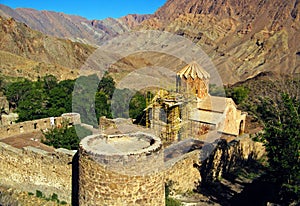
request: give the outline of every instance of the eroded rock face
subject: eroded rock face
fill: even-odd
[[[89,56],[95,49],[94,47],[71,41],[48,36],[31,29],[26,25],[18,22],[13,19],[8,19],[0,17],[0,41],[1,73],[6,76],[23,77],[30,79],[35,79],[39,76],[43,76],[47,74],[51,74],[55,76],[60,80],[65,79],[73,79],[77,77],[80,68]]]
[[[235,0],[212,1],[208,0],[168,0],[164,6],[157,10],[154,15],[128,15],[119,19],[108,18],[104,20],[88,20],[82,17],[46,11],[42,12],[31,9],[11,9],[3,5],[0,6],[0,15],[13,17],[35,29],[47,34],[90,44],[99,45],[107,40],[131,30],[156,29],[171,32],[185,37],[198,44],[211,57],[219,72],[225,84],[231,84],[254,77],[263,72],[271,72],[289,74],[300,73],[300,47],[298,43],[300,36],[300,28],[299,15],[300,5],[299,0],[290,0],[286,1],[278,0],[245,0],[241,1]]]
[[[31,28],[39,31],[45,34],[58,37],[65,38],[84,43],[96,45],[102,43],[106,40],[130,30],[130,28],[138,24],[142,21],[148,18],[151,15],[128,15],[118,19],[111,18],[107,18],[102,20],[89,20],[81,16],[69,15],[62,13],[58,12],[46,11],[39,11],[37,10],[24,8],[12,9],[4,5],[0,5],[0,15],[6,17],[11,17],[15,19],[20,22],[27,24]]]
[[[173,0],[169,0],[166,4],[155,13],[154,17],[147,20],[142,23],[142,28],[151,28],[163,30],[178,34],[186,37],[198,44],[206,51],[213,60],[219,71],[225,84],[241,81],[257,75],[262,72],[267,71],[289,74],[300,72],[300,59],[297,53],[300,49],[299,45],[296,40],[300,38],[299,5],[299,0],[280,1],[260,0],[251,1],[247,0],[242,1],[230,0],[219,1]]]

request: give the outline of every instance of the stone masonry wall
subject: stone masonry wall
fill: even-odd
[[[2,126],[0,126],[0,140],[9,136],[18,135],[24,133],[28,133],[47,129],[51,128],[50,118],[45,118],[41,119],[22,122],[14,124]],[[68,113],[64,114],[60,117],[55,117],[55,125],[57,125],[61,124],[65,120],[69,120],[69,123],[74,124],[80,124],[80,115],[75,113]]]
[[[38,189],[48,196],[57,193],[59,199],[71,203],[71,192],[72,160],[73,154],[71,151],[59,149],[53,153],[49,153],[39,149],[28,147],[22,149],[18,149],[4,143],[0,143],[0,184],[9,187],[21,190],[35,193]]]
[[[265,154],[265,149],[262,143],[258,142],[255,142],[248,137],[239,138],[234,140],[230,142],[226,142],[225,140],[220,141],[216,147],[212,152],[208,158],[202,162],[200,166],[201,180],[202,183],[215,181],[224,175],[224,174],[229,173],[238,167],[242,167],[243,165],[247,164],[248,161],[257,160],[261,159]]]
[[[165,181],[168,186],[170,186],[171,191],[173,191],[177,193],[182,193],[186,192],[191,191],[196,188],[199,183],[200,179],[200,174],[198,170],[194,165],[199,165],[199,152],[200,151],[196,150],[194,151],[186,154],[180,157],[180,159],[176,159],[171,162],[166,162],[166,167],[168,168],[165,172]]]
[[[109,206],[136,205],[150,206],[155,205],[165,205],[164,178],[164,172],[155,172],[151,174],[138,176],[139,175],[129,175],[121,174],[109,170],[102,165],[96,162],[85,153],[80,152],[79,161],[79,205],[111,205]]]

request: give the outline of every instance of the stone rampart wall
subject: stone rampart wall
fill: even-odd
[[[26,147],[22,149],[18,149],[4,143],[0,143],[0,184],[9,187],[15,188],[21,190],[35,193],[38,189],[48,196],[57,193],[59,199],[71,203],[72,171],[72,164],[73,152],[67,150],[59,149],[52,153],[47,152],[42,150],[30,147]]]
[[[48,129],[52,127],[50,118],[45,118],[41,119],[22,122],[14,124],[2,126],[0,126],[0,139],[2,139],[9,136],[18,135],[24,133],[28,133],[43,130]],[[67,121],[68,119],[70,124],[80,124],[80,115],[75,113],[68,113],[64,114],[60,117],[54,117],[54,124],[57,126],[67,119]]]
[[[220,141],[216,146],[216,147],[211,153],[208,158],[203,161],[202,160],[200,174],[201,172],[201,182],[211,182],[216,180],[220,178],[225,174],[227,174],[233,171],[237,168],[247,164],[248,162],[253,160],[255,161],[261,159],[265,154],[265,149],[262,143],[253,141],[249,137],[245,136],[245,137],[236,139],[227,143],[225,140]],[[205,149],[200,150],[204,151]]]
[[[171,191],[173,191],[177,193],[182,193],[186,192],[191,191],[196,188],[199,183],[201,177],[199,172],[195,165],[199,165],[199,152],[200,151],[196,150],[195,151],[185,154],[184,155],[179,157],[180,158],[173,159],[165,163],[166,168],[167,168],[165,172],[165,183],[170,187]]]

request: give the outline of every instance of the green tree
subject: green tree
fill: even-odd
[[[240,104],[247,98],[249,93],[249,89],[242,86],[238,86],[240,87],[235,87],[232,89],[227,89],[226,92],[226,96],[231,97],[234,101],[236,104]]]
[[[265,100],[263,106],[265,113],[263,117],[265,120],[265,132],[263,135],[263,139],[265,143],[270,169],[277,181],[282,187],[282,197],[287,201],[295,200],[300,201],[300,128],[300,118],[299,114],[300,110],[300,101],[283,93],[281,101],[276,102],[269,100]]]
[[[99,81],[99,79],[97,75],[92,75],[88,76],[82,76],[77,79],[74,87],[74,91],[72,93],[72,110],[75,112],[80,113],[82,122],[92,125],[96,127],[98,126],[98,122],[96,117],[95,106],[95,99]]]
[[[37,89],[34,89],[27,91],[26,96],[19,101],[19,103],[18,107],[16,111],[17,111],[19,115],[19,119],[18,120],[19,122],[47,117],[47,113],[44,102],[45,99],[42,91]]]
[[[112,116],[110,110],[110,104],[109,106],[107,95],[103,92],[98,92],[96,93],[95,102],[95,110],[97,119],[99,120],[99,117],[104,116],[108,117],[106,118],[111,118]]]
[[[33,83],[30,81],[26,79],[21,79],[23,80],[18,80],[18,81],[7,84],[5,88],[5,95],[12,106],[17,107],[20,100],[26,96],[28,91],[30,91],[33,87]]]
[[[56,148],[64,148],[74,150],[78,149],[78,146],[81,138],[92,134],[92,132],[83,127],[79,125],[68,127],[68,122],[64,122],[60,128],[56,127],[53,128],[44,133],[45,137],[46,138],[41,141],[45,144],[52,146]]]
[[[108,95],[108,98],[112,98],[113,95],[115,90],[115,82],[112,77],[107,74],[109,73],[105,73],[104,77],[101,79],[98,85],[98,91],[101,92],[106,93],[104,94]]]
[[[144,96],[144,95],[139,92],[137,92],[131,99],[129,105],[129,114],[130,118],[135,119],[136,119],[136,122],[142,122],[144,114],[145,113],[144,110],[146,107],[146,100]]]
[[[127,88],[123,89],[117,89],[115,90],[113,98],[111,102],[112,114],[113,118],[129,118],[129,103],[131,98],[134,94],[135,92]]]

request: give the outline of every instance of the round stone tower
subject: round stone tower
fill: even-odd
[[[85,138],[80,142],[79,157],[79,204],[82,205],[147,205],[165,205],[164,179],[163,164],[163,156],[162,145],[160,139],[149,134],[143,133],[134,133],[123,135],[92,135]]]

